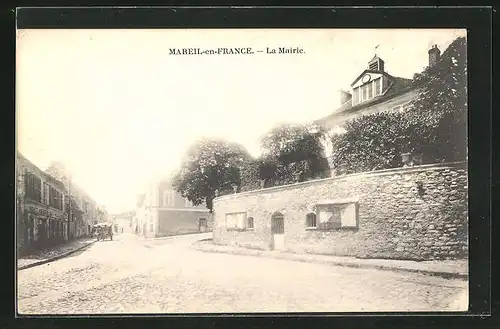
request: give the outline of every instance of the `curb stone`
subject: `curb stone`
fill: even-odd
[[[455,272],[449,272],[429,270],[400,267],[386,265],[364,264],[345,262],[333,261],[329,260],[307,259],[297,257],[292,254],[291,255],[285,254],[277,254],[273,255],[267,254],[262,251],[255,251],[249,252],[225,250],[206,249],[199,246],[193,246],[192,248],[198,251],[210,253],[219,253],[249,256],[288,260],[309,263],[313,263],[347,267],[353,268],[370,269],[374,269],[387,271],[404,272],[416,273],[441,277],[447,279],[457,279],[468,280],[468,274]]]
[[[90,246],[95,243],[95,241],[91,241],[83,246],[70,251],[54,257],[42,260],[38,262],[36,262],[22,266],[18,267],[18,271],[22,270],[41,265],[49,263],[66,257],[78,251],[80,251]]]
[[[190,236],[203,235],[208,234],[213,232],[197,232],[195,233],[190,233],[173,235],[160,237],[151,238],[148,240],[152,241],[165,240],[179,237]]]

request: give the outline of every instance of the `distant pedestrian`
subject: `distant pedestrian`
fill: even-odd
[[[110,225],[108,228],[108,232],[110,236],[110,239],[113,240],[113,229]]]

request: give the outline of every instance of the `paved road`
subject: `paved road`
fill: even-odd
[[[246,256],[204,253],[190,249],[189,245],[195,240],[200,239],[200,235],[149,241],[125,234],[116,236],[114,240],[96,243],[88,249],[58,261],[24,270],[18,272],[18,310],[20,314],[84,314],[107,313],[151,313],[298,312],[415,311],[427,311],[448,310],[456,304],[457,297],[462,295],[467,286],[466,281],[445,279],[415,274],[349,268]]]

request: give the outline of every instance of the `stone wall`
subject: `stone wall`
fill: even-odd
[[[214,242],[220,244],[231,244],[260,249],[268,249],[272,246],[271,217],[274,212],[281,212],[285,218],[285,249],[294,252],[305,252],[367,258],[383,258],[421,260],[466,258],[468,249],[467,186],[467,171],[465,162],[385,170],[359,174],[347,175],[219,197],[214,200]],[[354,229],[311,229],[306,227],[306,214],[313,212],[317,203],[326,203],[349,202],[357,204],[357,215],[358,227]],[[226,213],[245,212],[254,219],[254,228],[229,229],[225,227]]]
[[[211,217],[208,211],[196,211],[174,210],[158,210],[158,226],[156,234],[157,237],[179,234],[182,234],[200,232],[199,223],[199,218],[204,218],[207,220],[208,230],[212,229]]]

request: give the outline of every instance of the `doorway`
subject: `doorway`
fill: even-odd
[[[200,218],[199,221],[199,231],[202,232],[206,232],[207,230],[207,219],[205,218]]]
[[[284,218],[283,214],[277,212],[272,215],[271,220],[271,225],[272,241],[271,245],[272,245],[271,249],[276,250],[283,250],[284,248]]]

